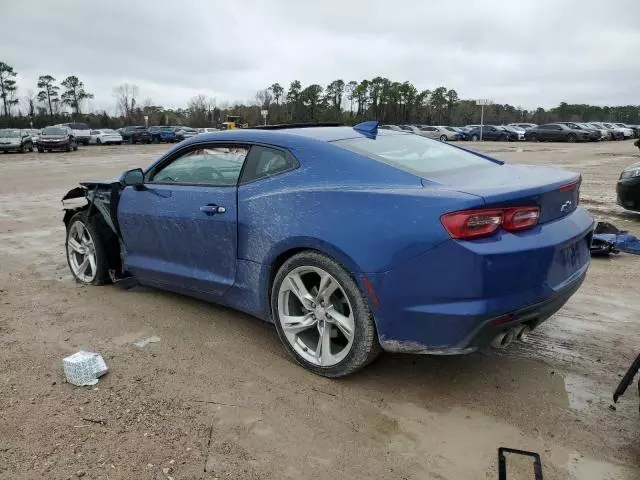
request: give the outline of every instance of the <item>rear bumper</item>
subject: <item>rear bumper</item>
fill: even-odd
[[[410,341],[400,341],[389,339],[381,340],[381,346],[385,351],[399,353],[427,354],[438,355],[458,355],[471,353],[489,346],[493,340],[500,332],[523,325],[527,325],[533,330],[557,312],[581,286],[586,276],[586,267],[573,282],[545,300],[509,313],[495,317],[491,317],[479,322],[476,328],[454,345],[450,346],[433,346]]]
[[[366,275],[377,298],[377,302],[370,301],[381,344],[385,350],[407,352],[441,354],[457,354],[471,352],[489,343],[494,336],[506,329],[523,322],[535,327],[559,309],[578,288],[584,279],[590,263],[589,247],[594,221],[583,208],[579,208],[565,217],[516,234],[506,233],[488,239],[464,242],[449,240],[411,261],[384,273]],[[498,318],[502,320],[494,327],[489,325]]]

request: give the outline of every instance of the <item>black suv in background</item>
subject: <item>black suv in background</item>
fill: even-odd
[[[118,130],[122,137],[124,142],[133,144],[138,143],[151,143],[152,139],[152,135],[145,126],[128,126]]]

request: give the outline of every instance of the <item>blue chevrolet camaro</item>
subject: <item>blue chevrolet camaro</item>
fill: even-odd
[[[98,285],[111,281],[157,287],[223,304],[275,323],[279,337],[290,354],[307,369],[330,378],[346,375],[370,363],[382,351],[461,355],[492,344],[499,347],[524,336],[559,309],[580,286],[587,272],[593,220],[579,204],[580,175],[552,168],[508,165],[483,155],[409,133],[378,129],[375,121],[354,126],[294,126],[234,130],[200,135],[176,145],[146,168],[127,171],[118,180],[82,183],[63,199],[86,197],[86,205],[65,208],[67,258],[72,274],[81,283]]]

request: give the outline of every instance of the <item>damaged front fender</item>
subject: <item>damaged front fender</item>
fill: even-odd
[[[110,182],[82,182],[79,187],[76,187],[67,192],[62,199],[63,207],[65,211],[64,222],[67,226],[71,217],[79,211],[87,210],[88,216],[92,214],[94,209],[99,213],[109,228],[121,239],[121,234],[117,219],[117,210],[120,197],[121,185],[119,181],[112,181]],[[86,203],[79,205],[73,201],[81,198],[85,199]]]

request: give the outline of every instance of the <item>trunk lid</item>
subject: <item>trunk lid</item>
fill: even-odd
[[[506,164],[491,168],[484,168],[446,174],[440,174],[429,179],[423,179],[423,185],[428,186],[431,182],[443,185],[464,193],[475,195],[483,199],[487,207],[530,206],[540,206],[540,224],[564,217],[574,211],[578,207],[581,177],[579,174],[558,169],[543,167]]]

